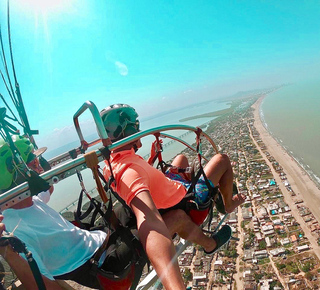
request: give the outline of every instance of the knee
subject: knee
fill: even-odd
[[[189,217],[183,210],[179,209],[175,210],[172,210],[163,215],[163,218],[168,228],[171,235],[176,234],[174,233],[179,233],[184,230],[188,227],[186,223],[187,223],[190,218]]]
[[[186,156],[182,154],[178,154],[177,157],[180,161],[184,161],[184,162],[188,161],[187,157]]]
[[[228,155],[219,153],[220,154],[215,155],[214,158],[216,158],[217,162],[219,162],[221,164],[227,165],[231,164]]]
[[[186,156],[182,154],[180,154],[176,156],[173,161],[172,164],[173,165],[180,167],[185,168],[189,166],[189,164],[188,160]]]
[[[177,222],[178,223],[182,222],[187,216],[186,212],[180,209],[175,209],[177,210],[172,210],[166,213],[166,218],[170,218],[169,219]]]

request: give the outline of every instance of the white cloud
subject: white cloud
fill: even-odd
[[[115,61],[115,66],[120,75],[124,76],[128,75],[128,69],[126,65],[118,61]]]
[[[119,74],[123,76],[127,76],[129,71],[128,72],[128,67],[123,63],[117,60],[115,59],[117,59],[115,55],[112,51],[106,51],[105,56],[107,61],[113,63],[115,66],[116,70]]]

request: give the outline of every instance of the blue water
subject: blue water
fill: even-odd
[[[144,130],[160,126],[171,124],[181,124],[193,126],[199,126],[208,122],[215,118],[200,118],[181,123],[179,120],[188,117],[229,108],[230,104],[226,102],[211,101],[186,107],[177,111],[173,111],[159,115],[153,118],[144,119],[141,115],[141,130]],[[55,185],[55,189],[49,204],[53,208],[58,211],[75,201],[78,197],[81,189],[78,180],[76,176],[72,176]],[[80,145],[79,140],[76,140],[55,149],[47,152],[45,156],[48,159],[66,152]],[[164,160],[168,160],[178,153],[185,149],[185,146],[178,142],[175,142],[167,147],[163,154]],[[83,170],[82,173],[85,185],[88,191],[96,186],[90,170]],[[150,152],[150,143],[154,140],[154,136],[149,136],[142,139],[142,143],[146,145],[137,152],[142,156],[144,156]],[[188,134],[183,139],[190,144],[195,143],[195,134]],[[169,135],[179,136],[186,131],[169,131]],[[95,138],[85,138],[87,140],[92,140]],[[164,143],[169,142],[171,139],[167,141],[164,139]],[[103,167],[104,163],[100,165]]]
[[[320,144],[320,80],[289,85],[282,88],[266,97],[262,104],[260,113],[264,120],[265,125],[269,131],[296,161],[300,163],[313,179],[320,183],[320,160],[319,156]]]

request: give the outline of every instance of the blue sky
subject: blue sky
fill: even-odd
[[[72,124],[72,116],[86,100],[91,100],[101,109],[112,103],[128,103],[136,108],[142,117],[164,110],[205,100],[227,96],[242,90],[249,90],[318,77],[320,70],[320,1],[257,1],[214,1],[186,0],[182,1],[108,0],[10,0],[11,35],[16,70],[31,127],[40,130],[39,143],[67,130]],[[6,1],[1,1],[0,6],[2,34],[6,43]],[[0,93],[6,96],[6,90],[1,82]]]

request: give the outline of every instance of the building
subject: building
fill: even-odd
[[[297,250],[299,253],[303,251],[311,249],[310,248],[310,246],[306,244],[307,245],[299,246],[298,245]]]
[[[255,251],[254,253],[254,257],[257,259],[261,259],[266,258],[268,257],[268,253],[267,250],[262,250],[258,251]]]
[[[274,249],[270,250],[270,254],[275,257],[276,256],[278,256],[285,253],[285,249],[283,248],[276,248],[278,249]]]

